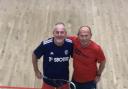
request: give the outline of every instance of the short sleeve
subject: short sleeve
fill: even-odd
[[[105,56],[103,52],[103,51],[99,45],[99,48],[97,52],[98,52],[97,55],[97,61],[100,63],[105,60]]]
[[[35,54],[37,59],[40,59],[43,54],[44,54],[45,48],[43,44],[43,42],[41,42],[41,44],[34,50],[34,54]]]

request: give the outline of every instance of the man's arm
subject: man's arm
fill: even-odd
[[[41,79],[42,77],[42,75],[40,71],[39,72],[38,63],[38,59],[37,59],[35,54],[33,52],[32,57],[32,62],[35,74],[38,79]]]
[[[97,76],[101,76],[102,73],[105,67],[106,60],[105,60],[101,62],[99,66],[99,68],[97,72]]]
[[[97,83],[100,79],[102,73],[105,67],[106,61],[105,59],[104,61],[102,61],[99,65],[99,67],[97,71],[96,77],[96,81]]]

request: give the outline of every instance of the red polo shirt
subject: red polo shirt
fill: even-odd
[[[73,41],[74,45],[73,56],[73,65],[74,69],[73,78],[76,82],[81,82],[79,83],[87,82],[93,80],[95,80],[96,76],[97,66],[97,62],[99,62],[99,63],[105,60],[105,57],[103,52],[100,46],[94,42],[92,40],[90,43],[87,47],[84,48],[80,46],[80,42],[78,38],[79,37],[74,36],[70,36],[72,37],[68,37]]]

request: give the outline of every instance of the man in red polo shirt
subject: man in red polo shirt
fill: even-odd
[[[100,79],[102,73],[105,66],[105,57],[103,52],[101,48],[98,44],[91,40],[92,35],[91,30],[92,29],[88,26],[84,26],[80,27],[80,28],[78,32],[78,36],[71,36],[68,38],[72,39],[74,45],[73,60],[73,64],[74,70],[73,77],[72,79],[75,84],[77,88],[78,89],[96,89],[96,84]],[[98,64],[100,65],[97,65]]]

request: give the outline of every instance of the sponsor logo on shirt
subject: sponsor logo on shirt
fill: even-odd
[[[56,57],[58,58],[49,57],[49,62],[65,62],[69,61],[69,57]]]

